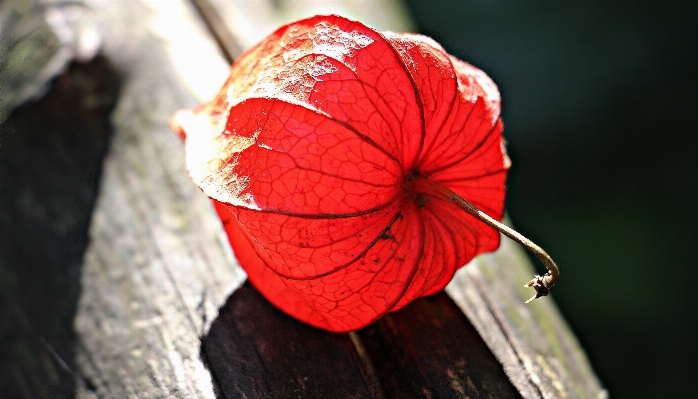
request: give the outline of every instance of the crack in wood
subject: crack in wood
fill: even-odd
[[[227,27],[225,23],[221,18],[219,13],[211,2],[207,0],[189,0],[201,17],[207,28],[215,40],[227,61],[232,64],[237,57],[243,53],[242,47]]]
[[[362,363],[362,375],[364,377],[366,384],[376,399],[385,399],[386,397],[374,364],[372,362],[364,346],[362,341],[357,332],[350,332],[348,334],[353,344],[357,354]]]
[[[487,310],[490,314],[508,343],[510,348],[515,355],[515,359],[514,359],[524,372],[525,377],[529,381],[531,386],[535,388],[537,393],[540,398],[544,398],[543,392],[541,386],[535,382],[530,373],[527,369],[519,351],[513,342],[516,338],[512,336],[508,326],[501,320],[501,316],[498,312],[494,310],[491,304],[491,300],[488,299],[483,301]],[[483,298],[489,298],[488,292],[483,289],[484,281],[475,272],[470,274],[471,279],[475,282],[474,286],[475,288]]]

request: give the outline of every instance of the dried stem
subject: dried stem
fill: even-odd
[[[469,202],[442,185],[430,181],[422,178],[416,178],[411,183],[415,191],[433,194],[440,198],[450,201],[458,205],[462,209],[520,244],[536,256],[544,265],[549,271],[543,276],[537,275],[523,286],[535,288],[536,293],[525,303],[529,303],[540,297],[548,295],[550,290],[559,278],[559,268],[550,256],[539,246],[513,229],[494,219],[480,210]]]

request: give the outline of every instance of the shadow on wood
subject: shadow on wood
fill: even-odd
[[[19,107],[0,128],[0,366],[0,391],[5,398],[73,397],[75,380],[71,374],[75,368],[74,353],[77,340],[73,324],[80,291],[80,279],[83,255],[88,241],[88,230],[95,202],[102,161],[107,150],[111,129],[108,119],[118,95],[119,78],[103,58],[98,57],[88,64],[72,64],[68,70],[54,80],[47,95],[39,101]]]
[[[372,397],[371,384],[366,382],[361,361],[348,334],[333,334],[305,325],[277,310],[247,282],[230,296],[206,335],[202,337],[201,356],[212,375],[218,398],[308,397],[357,398]]]
[[[356,398],[516,398],[520,396],[506,376],[500,364],[463,314],[445,293],[416,301],[355,334],[333,334],[310,327],[291,318],[273,307],[247,282],[229,297],[207,334],[201,340],[201,357],[212,375],[218,398],[311,397]]]
[[[399,311],[387,315],[374,324],[358,332],[361,338],[385,391],[391,393],[390,397],[399,398],[417,397],[432,398],[451,398],[455,397],[478,398],[517,398],[521,397],[509,380],[500,364],[471,323],[448,295],[442,292],[433,296],[416,300]]]

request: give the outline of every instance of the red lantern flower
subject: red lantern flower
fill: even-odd
[[[464,210],[456,197],[499,220],[503,212],[505,174],[510,164],[501,134],[500,97],[496,86],[482,71],[447,54],[435,41],[421,35],[378,32],[356,21],[337,16],[318,16],[284,25],[238,59],[231,68],[230,77],[213,101],[176,114],[172,125],[186,141],[186,163],[194,182],[213,200],[235,253],[251,282],[274,305],[295,318],[330,331],[356,330],[418,298],[441,291],[457,270],[478,254],[496,249],[500,243],[499,232]]]

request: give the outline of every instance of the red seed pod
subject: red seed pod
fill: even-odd
[[[510,165],[501,135],[500,96],[496,86],[482,71],[447,54],[435,41],[421,35],[378,32],[360,23],[337,16],[318,16],[284,25],[238,59],[231,68],[230,77],[213,101],[176,114],[172,124],[186,141],[186,163],[193,179],[214,202],[235,253],[253,285],[279,309],[309,324],[332,331],[356,330],[418,298],[441,291],[458,269],[479,254],[498,248],[499,232],[465,211],[450,195],[455,194],[498,221],[502,217],[507,169]]]

